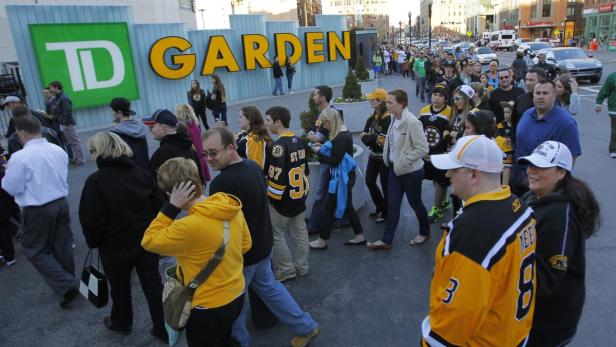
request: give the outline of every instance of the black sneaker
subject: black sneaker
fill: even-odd
[[[75,288],[73,288],[66,292],[63,299],[60,303],[60,307],[64,309],[67,309],[72,302],[79,296],[79,291]]]
[[[163,332],[157,332],[153,327],[150,332],[151,336],[152,336],[166,344],[170,343],[169,342],[169,339],[168,334],[166,330],[161,331]]]

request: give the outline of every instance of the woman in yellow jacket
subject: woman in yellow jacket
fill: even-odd
[[[251,159],[259,165],[264,172],[267,172],[269,165],[269,158],[271,150],[272,139],[265,126],[264,119],[258,108],[254,106],[246,106],[241,108],[238,121],[241,132],[236,136],[237,153],[243,158]]]
[[[143,249],[166,256],[175,256],[177,261],[177,278],[186,286],[207,264],[223,241],[224,229],[223,222],[228,221],[229,225],[227,247],[222,260],[208,279],[197,288],[192,301],[192,308],[186,328],[188,346],[225,346],[231,334],[233,324],[241,311],[245,286],[243,274],[243,254],[249,250],[252,244],[248,228],[241,209],[243,204],[236,197],[223,193],[218,193],[206,198],[201,193],[203,189],[195,163],[184,158],[175,158],[169,160],[160,167],[158,174],[158,183],[161,189],[169,195],[169,199],[145,232],[142,242]],[[186,210],[189,215],[178,220],[174,220],[181,210]]]

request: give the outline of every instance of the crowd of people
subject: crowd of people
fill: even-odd
[[[410,246],[423,246],[431,237],[430,224],[439,222],[450,208],[452,220],[441,225],[443,233],[436,250],[434,273],[430,290],[430,310],[421,327],[423,346],[478,344],[496,346],[564,346],[574,337],[581,314],[585,295],[585,240],[599,227],[599,204],[588,186],[572,174],[576,158],[583,154],[575,116],[580,108],[575,79],[565,75],[554,76],[540,65],[526,68],[502,66],[494,59],[485,75],[472,57],[399,50],[375,54],[375,72],[408,74],[415,77],[416,93],[426,104],[417,116],[409,110],[409,96],[403,89],[386,90],[378,88],[367,95],[371,106],[360,140],[369,149],[368,167],[359,169],[354,157],[354,138],[344,124],[344,114],[331,105],[333,90],[327,85],[316,86],[311,97],[321,112],[313,129],[304,138],[290,130],[291,113],[285,106],[274,106],[262,112],[255,106],[242,106],[238,118],[240,132],[234,135],[227,127],[225,88],[218,76],[211,74],[212,91],[204,91],[195,80],[187,93],[188,103],[177,105],[174,112],[163,108],[138,122],[129,100],[119,97],[110,101],[113,127],[91,137],[86,145],[98,169],[85,180],[79,206],[79,222],[88,247],[97,248],[111,288],[111,314],[102,320],[107,329],[126,335],[132,331],[131,272],[136,268],[152,320],[152,335],[164,342],[169,341],[162,304],[164,278],[172,265],[181,284],[188,285],[223,247],[224,251],[219,267],[195,291],[185,332],[189,346],[249,345],[248,310],[266,311],[294,331],[291,346],[305,346],[319,334],[319,324],[300,306],[281,282],[310,275],[308,253],[327,250],[334,221],[347,220],[355,235],[343,244],[379,251],[391,251],[400,219],[402,199],[405,195],[419,222]],[[53,82],[49,89],[54,95],[46,114],[29,109],[18,98],[3,101],[12,111],[15,137],[2,170],[2,203],[0,239],[5,265],[14,264],[13,220],[20,220],[22,252],[61,299],[60,306],[68,309],[79,294],[73,254],[74,245],[67,202],[69,153],[76,166],[84,162],[71,114],[70,99],[62,93],[62,84]],[[353,204],[353,186],[366,183],[375,209],[369,216],[386,225],[382,237],[370,242]],[[422,180],[430,180],[434,187],[433,206],[428,210],[422,200]],[[150,157],[146,139],[148,131],[160,145]],[[209,129],[205,110],[209,108],[217,123]],[[306,202],[309,192],[316,200],[308,216]],[[309,159],[319,160],[318,172],[310,172]],[[309,188],[308,175],[318,175],[318,185]],[[365,182],[358,182],[357,169],[366,170]],[[608,91],[599,98],[610,97],[610,112],[615,108]],[[293,243],[292,253],[287,244],[287,230]]]

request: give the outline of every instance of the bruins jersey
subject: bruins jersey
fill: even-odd
[[[451,113],[451,107],[447,106],[438,112],[434,110],[433,105],[428,105],[421,109],[419,118],[423,126],[425,135],[428,143],[430,155],[443,153],[447,152],[448,145],[444,139],[444,134],[449,128]]]
[[[256,162],[261,168],[265,170],[268,166],[269,156],[267,152],[267,146],[266,142],[260,139],[255,135],[247,133],[244,130],[237,135],[236,140],[237,151],[239,155],[243,158],[251,159]]]
[[[300,139],[292,132],[288,132],[281,135],[273,144],[268,174],[268,193],[269,201],[278,212],[284,216],[292,217],[297,215],[305,210],[305,200],[309,191],[309,182],[307,177],[309,173],[308,162],[306,155],[306,145],[304,141]]]
[[[506,167],[511,167],[513,163],[514,148],[511,139],[511,132],[512,134],[511,126],[507,125],[504,121],[497,125],[498,129],[498,133],[495,139],[495,141],[499,147],[505,155],[503,162]]]
[[[422,324],[422,346],[524,346],[527,341],[533,318],[536,289],[536,274],[535,255],[536,241],[535,220],[531,208],[523,204],[519,198],[511,194],[508,186],[504,186],[498,191],[474,196],[466,201],[461,213],[447,225],[436,251],[434,272],[430,292],[430,312]]]

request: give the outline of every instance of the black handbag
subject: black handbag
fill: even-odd
[[[97,308],[101,308],[107,305],[108,301],[108,295],[109,291],[107,277],[102,270],[100,263],[100,253],[98,254],[96,265],[92,263],[92,257],[93,249],[90,249],[84,263],[84,265],[81,276],[79,291],[85,298]]]

